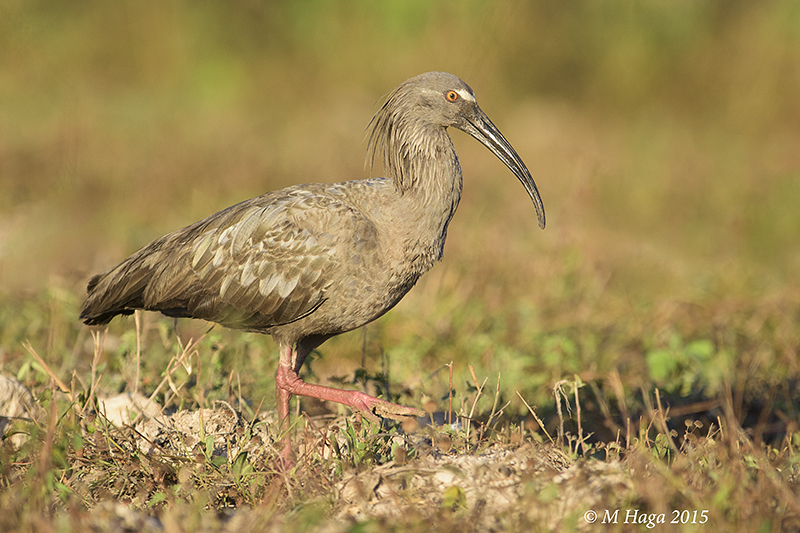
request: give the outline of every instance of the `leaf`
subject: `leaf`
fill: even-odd
[[[253,470],[252,466],[248,460],[248,456],[247,452],[243,451],[239,453],[231,466],[231,472],[237,479],[244,475],[252,472]]]
[[[715,354],[715,347],[712,341],[705,339],[700,340],[692,341],[686,347],[686,353],[700,361],[707,361]]]
[[[148,503],[148,507],[152,507],[160,503],[166,499],[166,494],[163,492],[155,492]]]
[[[664,349],[665,350],[654,350],[647,353],[646,360],[650,376],[653,380],[660,384],[664,384],[668,382],[669,378],[676,372],[680,364],[672,351]]]
[[[454,485],[444,490],[442,503],[445,508],[454,511],[461,509],[466,508],[466,496],[464,490],[460,487]]]
[[[208,435],[205,440],[205,454],[207,458],[211,458],[213,456],[214,448],[213,436],[209,435]]]

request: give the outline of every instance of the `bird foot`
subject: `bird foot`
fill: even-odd
[[[281,412],[281,417],[288,417],[288,402],[289,394],[311,397],[331,401],[345,405],[362,414],[374,422],[380,422],[380,417],[403,421],[409,417],[420,417],[425,416],[425,412],[419,409],[403,406],[379,399],[359,391],[337,389],[320,385],[306,383],[292,370],[283,366],[279,366],[276,378],[278,388],[284,391],[285,401],[282,396],[279,405],[285,403],[284,409],[286,413]]]
[[[340,402],[361,413],[368,418],[376,422],[380,421],[379,417],[403,421],[411,417],[421,417],[425,416],[425,412],[420,409],[404,406],[373,397],[365,393],[357,391],[341,391],[347,394],[347,401]]]

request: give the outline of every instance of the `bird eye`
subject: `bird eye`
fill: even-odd
[[[456,102],[454,101],[458,100],[458,95],[455,91],[451,90],[446,93],[446,99],[451,102]]]

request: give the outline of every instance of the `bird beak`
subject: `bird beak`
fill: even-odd
[[[476,105],[470,115],[465,117],[464,125],[458,125],[458,127],[482,143],[504,163],[515,175],[525,188],[534,203],[540,228],[545,229],[545,215],[544,206],[535,183],[524,163],[510,144],[482,110]]]

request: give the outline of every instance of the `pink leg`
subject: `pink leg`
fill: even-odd
[[[365,416],[375,422],[379,422],[381,417],[402,420],[410,416],[425,416],[425,412],[419,409],[407,407],[376,398],[359,391],[337,389],[319,385],[310,384],[303,381],[294,370],[282,366],[278,368],[277,379],[278,388],[291,394],[316,398],[340,403],[360,412]]]
[[[293,454],[291,446],[291,441],[289,435],[289,401],[291,394],[286,390],[276,386],[277,405],[280,424],[278,429],[283,436],[283,448],[280,455],[286,466],[293,464]]]
[[[282,432],[288,432],[289,422],[289,398],[293,395],[312,397],[335,402],[345,405],[361,413],[372,421],[379,422],[381,417],[401,420],[411,416],[420,417],[425,416],[425,412],[419,409],[407,407],[376,398],[359,391],[338,389],[304,382],[299,376],[297,371],[302,364],[307,354],[303,352],[299,353],[288,346],[281,346],[281,354],[276,377],[278,409]],[[284,438],[284,446],[281,456],[288,461],[292,453],[288,433]]]

